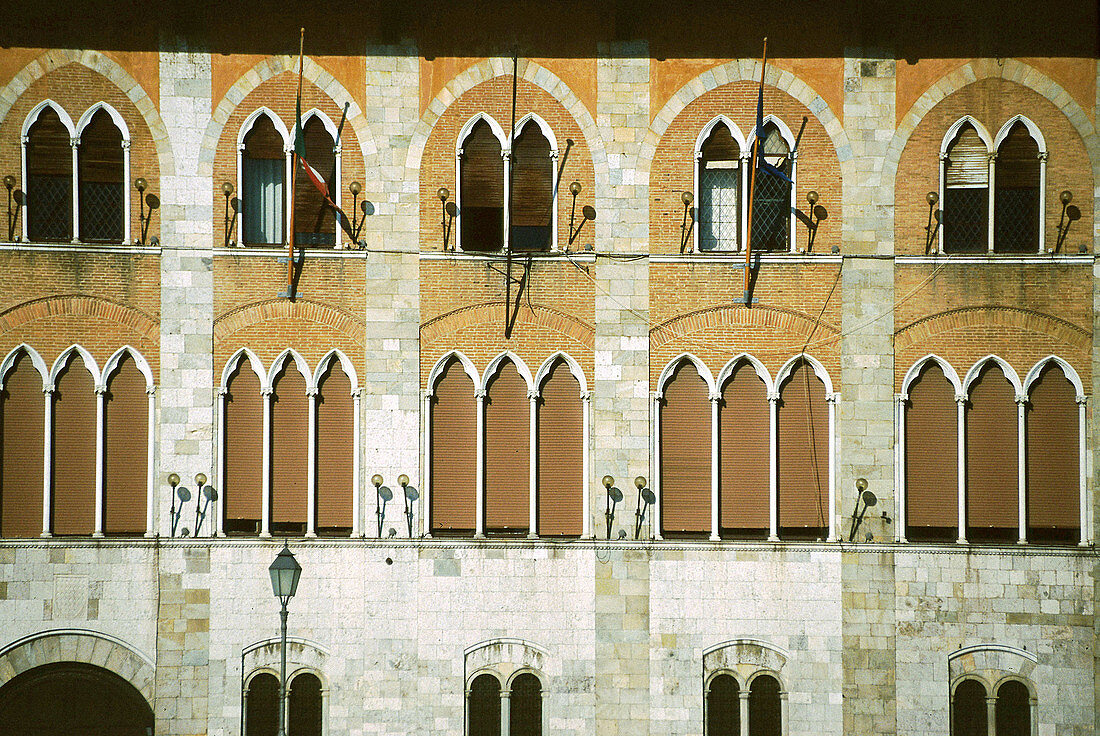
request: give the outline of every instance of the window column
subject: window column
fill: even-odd
[[[475,525],[475,538],[484,538],[485,531],[485,418],[486,391],[480,388],[475,391],[476,413],[476,470]]]
[[[360,488],[361,468],[361,417],[360,413],[362,388],[354,388],[351,393],[353,406],[353,468],[352,491],[352,537],[358,537],[363,536],[360,518],[361,514],[361,492]],[[430,411],[424,414],[426,425],[430,420]],[[337,227],[338,233],[341,228]]]
[[[746,684],[745,688],[740,689],[738,694],[739,700],[740,716],[739,720],[740,728],[740,736],[750,736],[749,731],[749,702],[750,692]]]
[[[958,533],[957,542],[961,544],[967,543],[966,534],[966,446],[965,408],[966,400],[965,395],[956,395],[957,406],[958,472]]]
[[[52,383],[43,391],[45,401],[44,428],[43,435],[44,439],[43,496],[43,518],[42,537],[52,537],[51,522],[52,496],[52,456],[53,414],[52,410],[55,388]]]
[[[219,490],[219,501],[223,500],[225,496],[227,471],[226,466],[226,440],[227,422],[226,417],[227,387],[219,387],[218,394],[217,438],[218,458],[216,481],[216,486]],[[224,510],[220,508],[214,517],[213,536],[218,537],[223,536],[223,520]]]
[[[836,407],[839,397],[837,393],[833,393],[826,396],[826,400],[828,407],[828,448],[829,456],[828,461],[829,465],[828,470],[828,533],[826,541],[833,542],[839,541],[836,529],[836,491],[835,486],[836,464]],[[797,219],[792,217],[792,223]]]
[[[663,501],[663,492],[661,480],[661,461],[660,406],[660,400],[658,395],[655,391],[651,396],[651,432],[653,451],[652,465],[653,469],[653,475],[651,487],[655,489],[656,500],[651,510],[651,517],[653,528],[653,539],[660,541],[663,537],[661,533],[661,508]]]
[[[538,445],[537,416],[537,405],[539,394],[537,389],[528,392],[527,396],[529,401],[529,527],[528,538],[535,538],[539,537],[538,522],[537,487]]]
[[[123,245],[128,245],[131,241],[131,172],[130,151],[131,141],[124,137],[121,143],[123,153],[123,180],[122,184],[123,194]],[[150,425],[151,427],[153,414],[150,412]],[[139,197],[145,196],[140,191]]]
[[[263,405],[262,436],[263,445],[262,452],[261,519],[261,526],[260,537],[270,537],[271,502],[272,486],[271,480],[272,440],[272,399],[273,389],[269,386],[263,386],[261,390]]]
[[[988,155],[987,218],[987,238],[988,240],[987,249],[989,253],[994,253],[995,235],[995,197],[996,191],[995,164],[998,152],[994,151]]]
[[[424,419],[424,431],[421,445],[424,449],[424,474],[421,480],[422,496],[421,501],[423,510],[421,514],[421,522],[423,526],[423,536],[431,539],[431,478],[432,474],[431,465],[432,458],[430,453],[435,450],[430,443],[432,435],[432,410],[431,403],[433,392],[429,387],[422,392],[422,415]],[[355,500],[358,507],[359,501],[359,475],[357,467],[356,476],[356,487]],[[358,399],[357,397],[355,421],[359,423]],[[359,513],[357,509],[354,523],[359,525]],[[466,693],[467,707],[467,722],[468,716],[469,689]],[[359,442],[356,441],[356,454],[358,455]],[[355,536],[363,536],[361,532]]]
[[[985,699],[986,704],[987,722],[987,736],[996,736],[996,707],[997,697],[992,695],[987,695]]]
[[[907,494],[905,466],[906,456],[905,397],[898,393],[895,397],[895,421],[898,428],[898,438],[895,448],[895,486],[898,490],[898,498],[895,508],[895,541],[903,543],[908,542],[905,535]]]
[[[96,464],[95,473],[95,503],[93,537],[104,537],[104,457],[106,384],[95,386],[96,402],[96,439],[95,460]]]
[[[779,398],[779,393],[777,389],[768,396],[770,418],[769,453],[770,474],[769,487],[769,536],[768,541],[774,542],[779,541],[778,532],[778,464],[777,460],[778,436],[778,414],[777,410]]]
[[[74,244],[79,242],[79,182],[77,181],[78,163],[78,152],[80,141],[79,136],[70,138],[72,161],[72,173],[73,180],[71,188],[72,204],[72,236],[71,240]]]
[[[590,480],[591,472],[590,462],[591,402],[591,392],[586,392],[581,395],[582,403],[582,440],[583,444],[582,451],[583,465],[582,498],[582,537],[586,539],[593,539],[591,504]],[[1082,430],[1082,442],[1084,442],[1084,435]],[[1084,459],[1084,451],[1080,455]],[[1082,465],[1082,474],[1084,471],[1084,465]]]
[[[711,526],[710,539],[717,542],[720,538],[719,529],[719,403],[722,395],[716,394],[709,397],[711,408]]]
[[[1017,408],[1018,448],[1018,543],[1023,544],[1027,542],[1027,478],[1025,430],[1025,411],[1026,397],[1020,394],[1016,399]]]
[[[1038,253],[1045,253],[1045,214],[1047,170],[1048,151],[1039,151],[1038,156],[1040,164],[1040,173],[1038,206],[1039,216],[1038,239]],[[1032,720],[1034,730],[1034,717]]]
[[[155,386],[149,386],[146,391],[148,398],[148,426],[147,433],[148,449],[147,472],[147,513],[145,538],[152,538],[156,536],[155,521],[156,481],[155,457],[156,435],[154,422],[156,417],[155,410]],[[215,506],[212,510],[211,528],[213,529],[217,510]]]
[[[316,508],[317,494],[316,471],[317,467],[316,446],[317,422],[317,388],[315,386],[307,388],[307,489],[306,538],[316,537]]]
[[[1086,546],[1092,544],[1092,514],[1091,505],[1088,495],[1086,451],[1086,420],[1087,414],[1086,409],[1087,397],[1083,395],[1077,397],[1079,428],[1079,450],[1078,454],[1079,462],[1080,516],[1080,546]],[[1033,731],[1035,727],[1035,721],[1033,712]]]
[[[500,730],[501,736],[510,736],[510,690],[502,688],[500,692],[501,705],[500,710]]]

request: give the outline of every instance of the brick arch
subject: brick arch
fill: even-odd
[[[199,156],[199,174],[212,177],[215,154],[226,123],[242,101],[265,82],[285,72],[298,73],[298,58],[288,55],[277,55],[266,58],[244,73],[226,92],[213,111],[202,140]],[[366,118],[358,104],[346,88],[318,63],[309,57],[304,57],[302,64],[302,77],[309,81],[329,97],[339,108],[348,103],[347,121],[354,131],[364,159],[376,153],[375,143]]]
[[[153,704],[155,689],[155,666],[150,657],[121,639],[97,631],[78,629],[60,629],[36,633],[18,640],[0,649],[0,686],[22,673],[43,665],[64,662],[78,662],[96,666],[114,673],[127,681],[139,691],[149,704]]]
[[[894,340],[895,350],[899,351],[924,342],[945,331],[970,326],[981,326],[998,325],[1047,335],[1070,346],[1077,346],[1086,351],[1091,343],[1091,332],[1058,317],[1037,311],[996,305],[966,307],[948,310],[924,317],[906,325],[895,332]]]
[[[242,306],[216,318],[213,325],[213,341],[218,342],[243,329],[264,321],[284,319],[298,319],[324,325],[344,334],[357,341],[365,340],[365,325],[363,321],[346,312],[325,304],[300,298],[292,302],[285,299],[270,299]]]
[[[11,109],[22,95],[31,85],[51,72],[70,64],[79,64],[105,77],[123,92],[138,110],[151,134],[157,153],[161,176],[174,171],[175,163],[168,132],[156,106],[142,86],[118,63],[101,53],[93,50],[53,49],[36,58],[15,75],[9,83],[0,89],[0,123],[3,123]]]
[[[464,307],[445,313],[422,324],[420,329],[421,339],[424,343],[453,333],[465,327],[500,320],[505,302],[498,300]],[[590,349],[594,344],[594,326],[573,316],[545,306],[534,305],[533,309],[524,309],[517,320],[518,323],[541,326],[570,338]]]
[[[0,312],[0,333],[11,331],[36,320],[60,316],[77,316],[110,321],[129,327],[142,336],[154,342],[159,341],[159,322],[155,317],[135,308],[102,298],[79,295],[60,295],[37,299],[22,303]]]
[[[748,309],[738,305],[719,305],[675,316],[652,328],[650,332],[651,350],[655,350],[678,337],[718,327],[763,327],[787,335],[809,334],[814,331],[822,333],[822,337],[814,343],[827,342],[829,338],[839,336],[840,327],[821,320],[816,320],[803,313],[784,308],[761,305]],[[793,346],[793,352],[801,346]]]
[[[648,174],[660,140],[673,121],[690,103],[704,94],[721,86],[740,81],[760,81],[760,62],[752,59],[740,59],[721,64],[698,75],[674,93],[654,118],[641,144],[638,162],[639,171]],[[764,80],[766,84],[789,95],[807,108],[820,122],[832,141],[839,160],[843,177],[854,172],[852,146],[838,116],[812,87],[792,73],[769,64],[765,68]]]

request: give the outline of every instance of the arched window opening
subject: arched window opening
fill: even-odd
[[[530,673],[524,673],[517,676],[512,683],[510,702],[509,725],[509,736],[542,736],[542,688],[538,677]]]
[[[668,536],[697,536],[709,533],[711,526],[711,411],[707,383],[690,360],[683,360],[665,385],[660,409],[661,453],[661,534]]]
[[[1031,387],[1026,408],[1027,540],[1036,543],[1073,544],[1080,540],[1079,414],[1076,402],[1076,389],[1056,363],[1047,364]]]
[[[316,534],[324,536],[348,536],[352,530],[353,496],[355,487],[354,470],[354,403],[351,394],[351,382],[337,359],[332,361],[318,382],[316,452]]]
[[[527,122],[514,143],[512,154],[513,173],[511,203],[511,247],[520,250],[550,250],[551,243],[554,197],[554,170],[550,143],[534,120]]]
[[[259,378],[253,371],[247,358],[242,356],[228,380],[224,404],[226,436],[222,439],[225,456],[224,502],[225,510],[224,531],[229,534],[257,534],[260,530],[262,507],[263,459],[263,400]]]
[[[994,250],[998,252],[1034,253],[1038,251],[1041,216],[1040,211],[1040,172],[1039,146],[1023,122],[1016,122],[999,146],[995,163]]]
[[[119,361],[117,369],[108,379],[105,406],[104,532],[108,534],[140,534],[146,530],[149,419],[145,377],[138,368],[132,356],[127,354]]]
[[[787,250],[790,246],[789,240],[792,185],[781,177],[759,168],[755,174],[755,187],[753,196],[752,245],[753,250]],[[770,123],[764,127],[763,141],[760,153],[766,161],[793,180],[793,163],[789,146],[776,125]]]
[[[287,733],[294,736],[321,736],[323,723],[322,704],[322,688],[320,680],[311,673],[300,673],[289,682]]]
[[[334,246],[336,241],[336,224],[333,210],[325,201],[320,193],[306,174],[300,170],[296,177],[294,199],[295,244],[302,246]],[[336,158],[334,141],[321,119],[313,115],[304,125],[305,158],[324,178],[331,196],[335,197]]]
[[[95,113],[87,126],[81,131],[78,153],[80,223],[80,239],[85,242],[121,243],[123,239],[125,188],[123,137],[107,110],[101,109]]]
[[[503,246],[504,204],[504,167],[500,142],[487,122],[479,120],[462,143],[460,162],[460,221],[462,249],[468,251],[499,251]]]
[[[17,537],[36,537],[42,532],[44,422],[43,381],[26,350],[20,350],[6,376],[0,376],[3,386],[0,396],[0,536],[8,538]]]
[[[469,727],[468,736],[501,736],[501,709],[500,684],[496,677],[489,674],[482,674],[475,678],[471,686],[468,698],[468,719]]]
[[[1014,388],[999,366],[990,361],[970,387],[966,415],[967,540],[981,542],[1009,542],[1018,539],[1018,422]]]
[[[243,181],[241,185],[243,209],[242,213],[245,242],[252,245],[261,244],[284,244],[285,172],[286,154],[284,140],[271,119],[264,114],[257,117],[245,138],[241,164]]]
[[[986,701],[986,691],[983,685],[976,680],[966,679],[957,686],[954,692],[951,715],[952,727],[952,736],[988,736],[988,721]]]
[[[782,387],[777,412],[778,520],[780,537],[787,539],[824,539],[827,534],[829,519],[829,424],[825,385],[806,361],[800,361]]]
[[[308,405],[305,379],[298,370],[294,360],[287,357],[273,383],[271,418],[272,445],[271,492],[271,533],[299,536],[305,534],[307,511]]]
[[[1010,680],[1003,683],[998,690],[995,708],[995,730],[997,736],[1031,736],[1030,694],[1026,686],[1021,682],[1014,680]]]
[[[268,673],[260,673],[250,679],[246,696],[245,731],[246,736],[276,736],[278,731],[279,685],[278,677]]]
[[[52,503],[53,533],[57,535],[88,535],[94,531],[96,500],[96,452],[97,400],[93,377],[75,350],[69,356],[68,361],[58,374],[53,395]]]
[[[947,157],[944,163],[944,201],[942,207],[944,222],[944,251],[949,253],[984,252],[988,245],[988,149],[973,125],[967,123],[961,127],[947,150]]]
[[[734,369],[723,387],[722,399],[719,403],[719,534],[724,538],[762,539],[768,537],[770,521],[770,414],[766,386],[748,361],[742,361]]]
[[[718,675],[711,680],[706,698],[706,715],[707,721],[706,736],[741,736],[739,687],[735,678],[727,673]]]
[[[431,533],[445,535],[471,535],[475,529],[477,450],[477,424],[473,384],[458,359],[451,359],[443,369],[433,388],[431,400],[431,456],[430,460],[431,520]]]
[[[73,183],[72,146],[70,133],[54,109],[47,106],[42,109],[36,121],[29,129],[26,149],[27,183],[26,187],[28,236],[32,242],[67,242],[73,239],[72,187]]]
[[[753,679],[749,689],[749,736],[782,736],[782,715],[780,689],[779,682],[773,677],[769,675],[760,675]]]
[[[736,250],[740,243],[740,190],[741,186],[740,147],[725,123],[717,123],[700,148],[698,169],[699,195],[696,215],[699,229],[699,250]]]
[[[905,413],[906,538],[915,541],[955,541],[958,537],[958,472],[957,407],[954,388],[938,363],[929,361],[909,387]]]
[[[578,383],[564,360],[558,360],[551,368],[541,387],[537,411],[537,463],[538,536],[581,536],[584,512],[582,493],[584,476],[583,457],[583,406]]]
[[[485,523],[487,532],[510,535],[525,534],[530,530],[530,401],[527,397],[527,384],[512,361],[506,360],[488,384],[485,403]]]

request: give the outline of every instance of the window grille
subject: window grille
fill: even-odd
[[[124,152],[122,148],[122,135],[107,111],[101,109],[95,113],[90,122],[81,132],[78,157],[80,224],[80,239],[85,242],[104,242],[121,243],[123,239],[124,215]]]
[[[740,182],[741,171],[739,167],[740,147],[725,124],[718,123],[700,148],[699,179],[699,200],[696,214],[699,228],[699,250],[735,250],[740,242],[739,234]]]
[[[995,167],[995,186],[994,251],[999,252],[1011,252],[1034,253],[1038,251],[1040,219],[1039,205],[1040,165],[1038,145],[1022,122],[1017,122],[999,146]]]
[[[26,186],[28,235],[31,241],[70,241],[72,237],[72,152],[69,132],[54,109],[45,107],[29,130],[26,151],[26,160],[28,181]]]
[[[758,168],[756,174],[753,199],[752,248],[758,250],[785,250],[789,248],[789,232],[791,201],[791,185],[780,177]],[[792,173],[789,148],[779,131],[773,124],[766,127],[762,153],[766,161],[790,177]]]

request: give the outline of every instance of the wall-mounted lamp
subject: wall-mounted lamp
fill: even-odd
[[[823,207],[819,210],[817,206],[820,196],[816,190],[809,190],[806,195],[806,199],[808,204],[808,219],[807,223],[808,235],[806,253],[812,252],[813,244],[815,240],[820,221],[825,213]]]
[[[190,490],[185,487],[179,485],[180,481],[180,476],[175,473],[171,473],[167,479],[172,491],[172,502],[170,510],[171,526],[170,536],[175,537],[179,520],[183,510],[183,505],[192,498]],[[185,527],[181,532],[184,537],[189,536],[189,530]],[[176,505],[177,496],[180,502],[178,508]]]
[[[583,189],[582,184],[578,181],[574,181],[569,185],[569,190],[572,196],[572,206],[569,225],[569,230],[568,245],[572,245],[574,241],[578,236],[587,221],[596,219],[596,211],[592,206],[588,205],[582,206],[582,219],[579,225],[574,228],[576,204],[577,197]],[[591,249],[586,245],[586,250]]]
[[[1054,252],[1061,252],[1070,228],[1071,223],[1081,217],[1080,209],[1076,206],[1071,204],[1073,197],[1071,190],[1063,190],[1060,194],[1060,200],[1062,204],[1062,211],[1057,230],[1058,234],[1055,247]],[[1086,248],[1082,247],[1081,251],[1085,252]]]
[[[687,190],[681,193],[681,201],[684,207],[681,226],[681,239],[680,254],[693,252],[693,248],[687,245],[691,235],[694,223],[693,194]]]
[[[606,538],[610,541],[616,508],[617,504],[623,500],[623,495],[620,489],[614,487],[614,478],[609,475],[605,475],[602,480],[604,486],[606,490],[606,507],[605,516],[607,527]]]
[[[405,516],[407,521],[408,535],[410,539],[413,535],[413,504],[419,499],[419,492],[415,487],[409,484],[410,480],[407,475],[401,474],[398,478],[398,484],[403,488],[405,503]]]
[[[877,498],[875,494],[868,490],[868,481],[861,477],[854,482],[858,493],[856,502],[852,516],[852,525],[848,541],[853,542],[868,508],[877,505]],[[873,537],[869,534],[866,541],[870,541]],[[860,504],[861,500],[863,504],[862,510],[860,510]]]
[[[392,499],[393,495],[391,489],[383,485],[383,477],[379,474],[374,474],[370,480],[376,489],[376,497],[377,535],[381,539],[386,504]]]
[[[196,487],[195,496],[195,523],[193,532],[185,526],[180,532],[183,537],[193,536],[197,537],[205,520],[211,504],[218,500],[218,493],[213,487],[207,484],[208,479],[205,473],[196,473],[195,480]],[[177,473],[172,473],[166,478],[172,490],[172,503],[170,511],[171,525],[171,536],[176,536],[179,521],[184,510],[184,505],[193,498],[190,489],[180,485],[181,479]],[[176,506],[177,497],[180,502]]]
[[[441,203],[441,224],[443,240],[443,251],[448,251],[449,237],[452,227],[453,221],[458,212],[457,207],[453,202],[447,202],[450,197],[450,190],[446,187],[440,187],[437,191],[437,196]]]
[[[201,472],[195,475],[196,491],[199,495],[196,498],[195,523],[195,537],[200,533],[201,527],[205,520],[210,504],[218,499],[218,495],[215,489],[211,486],[207,484],[207,476]]]
[[[356,180],[354,180],[350,183],[348,188],[353,197],[351,230],[352,232],[353,245],[361,245],[359,237],[367,215],[367,202],[366,198],[360,207],[358,201],[358,197],[362,191],[362,184]],[[360,217],[360,211],[363,213]]]
[[[635,540],[639,539],[641,529],[643,525],[647,509],[655,503],[655,495],[650,489],[646,487],[647,481],[644,476],[637,476],[634,481],[635,485],[639,492],[636,513],[636,517],[635,532],[634,536]]]
[[[929,207],[927,222],[925,228],[926,234],[925,255],[930,254],[936,233],[940,224],[941,217],[936,209],[939,199],[939,194],[935,191],[929,191],[926,195],[925,199]]]
[[[139,245],[145,245],[152,216],[154,210],[158,209],[160,205],[160,201],[158,197],[151,193],[145,194],[149,183],[142,177],[138,177],[133,183],[139,194],[140,210],[139,218],[140,232]],[[148,214],[146,214],[145,208],[148,204]]]
[[[234,192],[234,187],[231,182],[227,181],[221,185],[221,191],[225,198],[224,231],[224,238],[223,247],[229,247],[231,243],[231,236],[236,217],[236,209],[234,208],[231,219],[230,212],[230,208],[232,196]]]
[[[7,190],[8,200],[8,207],[7,211],[8,223],[8,242],[14,242],[14,230],[19,208],[18,201],[14,214],[12,209],[13,197],[13,192],[16,182],[16,178],[11,174],[4,176],[3,181]]]

